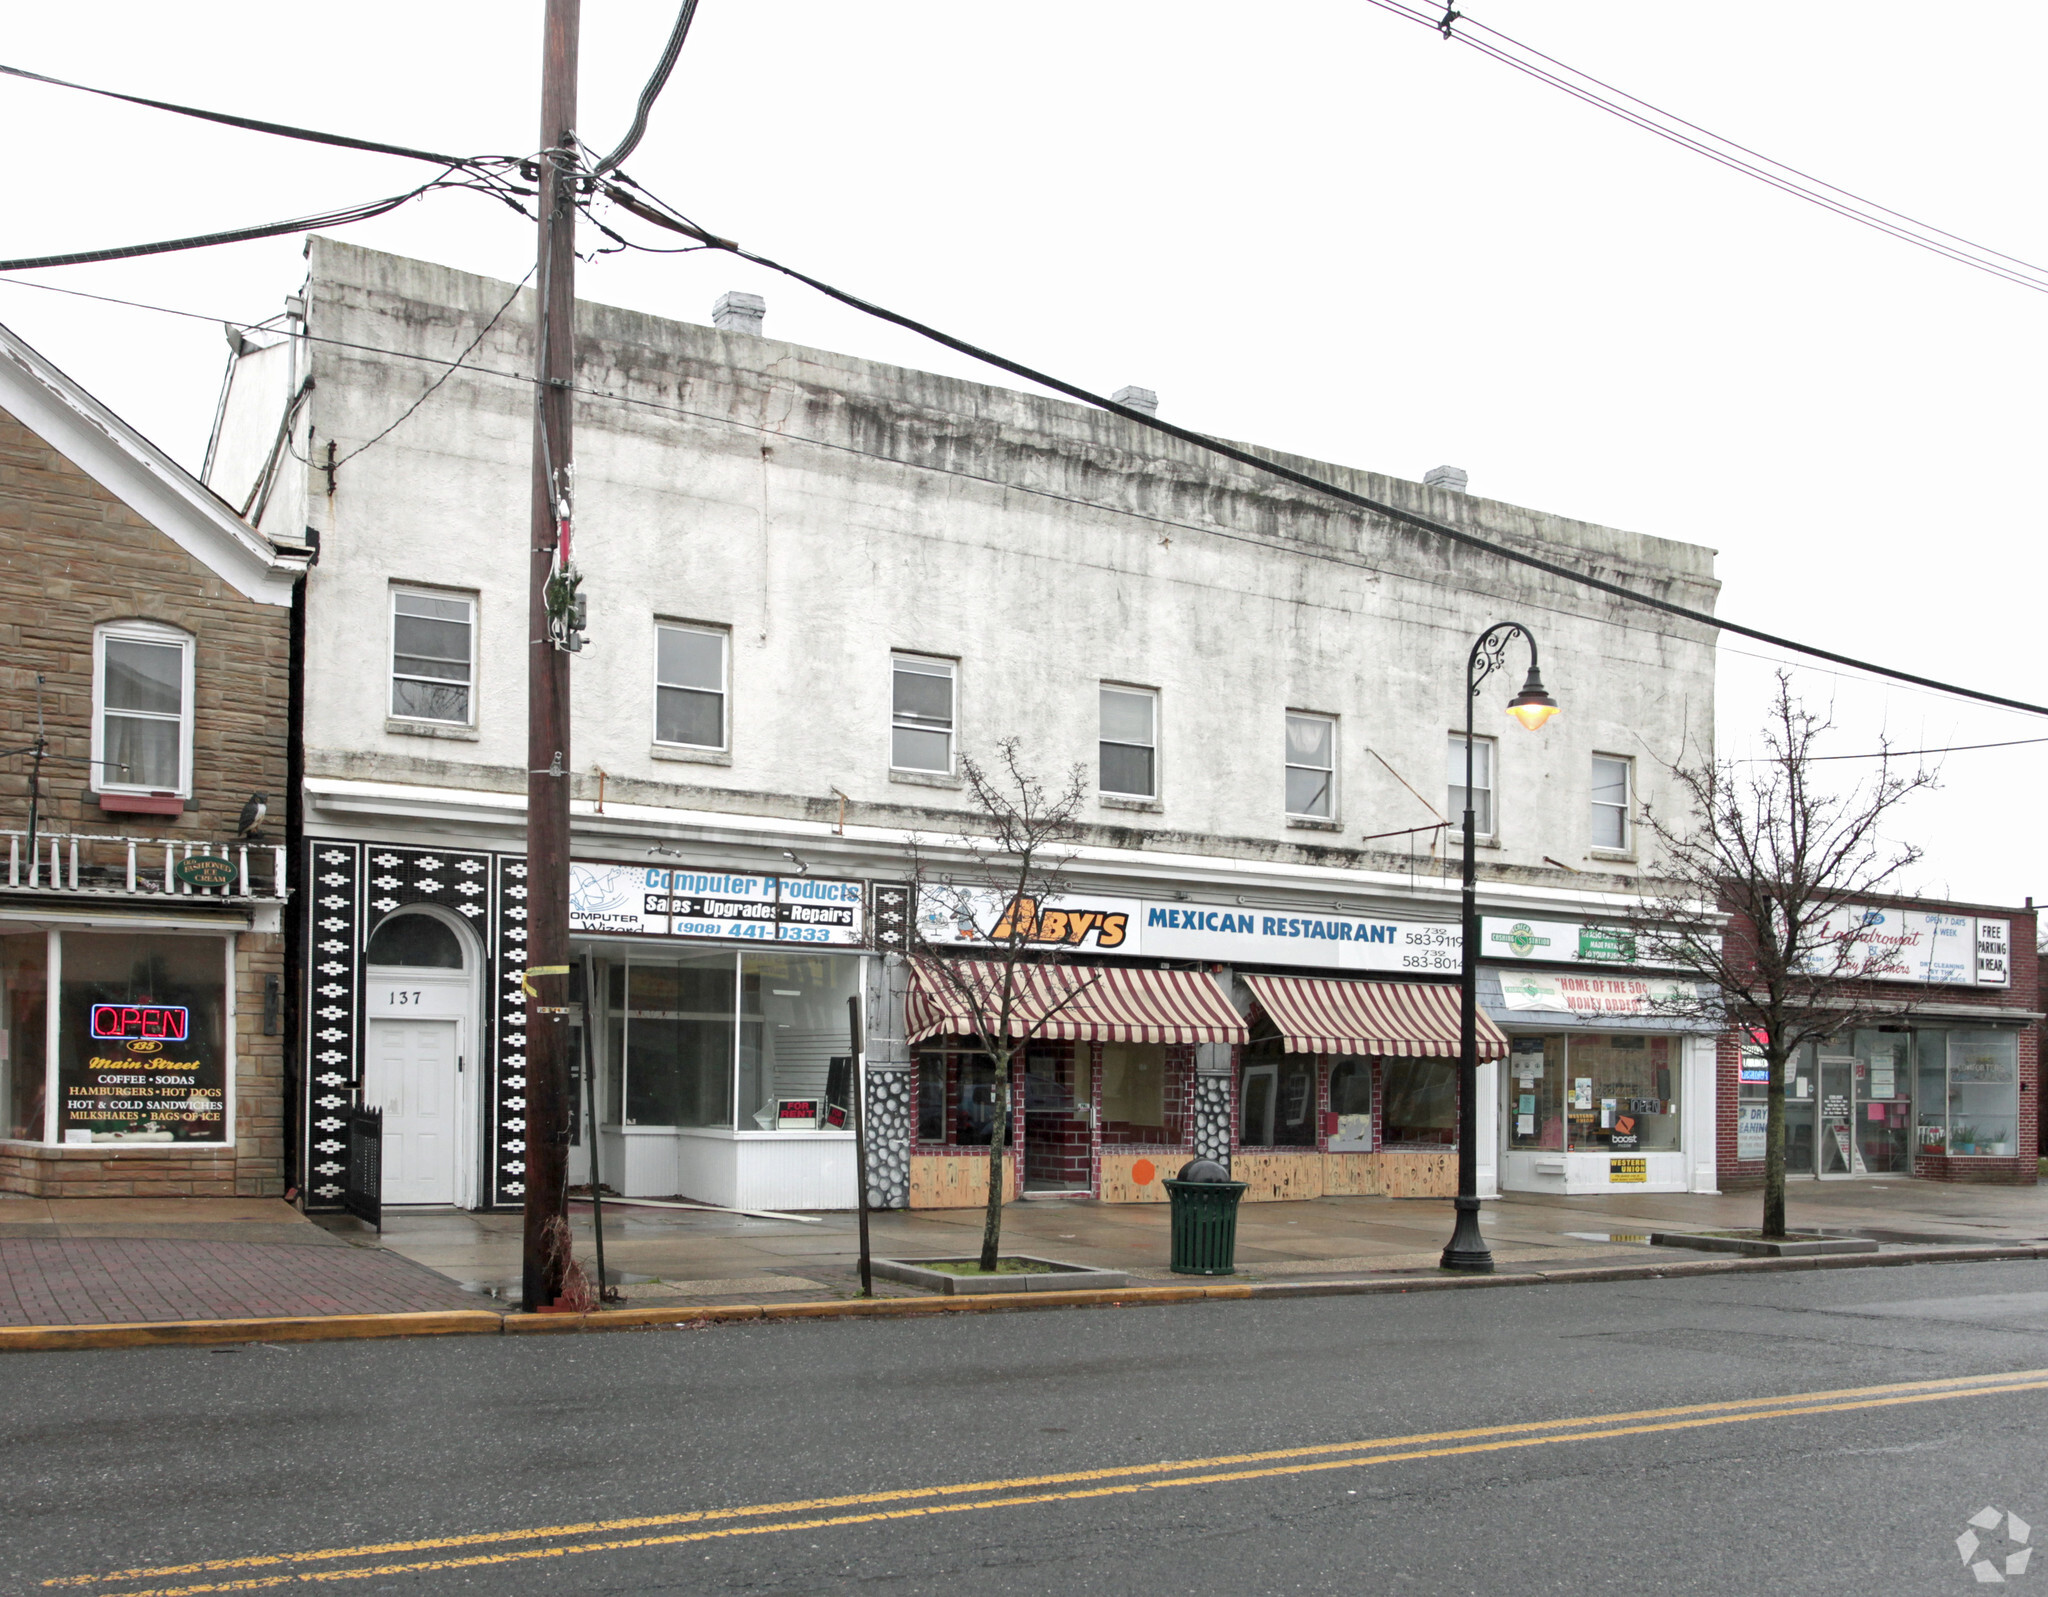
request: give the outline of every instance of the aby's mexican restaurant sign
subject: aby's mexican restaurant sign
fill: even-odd
[[[740,939],[856,946],[864,942],[864,896],[861,882],[579,862],[570,866],[570,925],[573,932],[715,939]]]
[[[1698,989],[1690,982],[1630,976],[1586,976],[1564,973],[1519,971],[1500,975],[1504,1006],[1509,1010],[1589,1016],[1645,1016],[1683,1014],[1694,1009]]]
[[[1460,962],[1460,935],[1456,925],[1107,896],[1076,890],[1042,902],[983,890],[927,887],[919,903],[920,932],[926,943],[971,945],[1007,942],[1021,931],[1030,945],[1133,956],[1411,973],[1456,973]]]

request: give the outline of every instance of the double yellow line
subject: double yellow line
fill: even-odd
[[[1211,1457],[508,1530],[218,1559],[47,1579],[45,1588],[124,1586],[118,1597],[182,1597],[527,1562],[538,1560],[1089,1499],[1612,1438],[2048,1389],[2048,1369],[1901,1383],[1215,1456]],[[133,1589],[127,1583],[217,1574],[228,1578]],[[309,1568],[357,1560],[346,1567]]]

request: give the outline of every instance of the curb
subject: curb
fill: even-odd
[[[1391,1295],[1751,1273],[1856,1269],[1938,1263],[2048,1259],[2048,1243],[1937,1247],[1887,1254],[1725,1258],[1510,1272],[1481,1276],[1424,1275],[1356,1280],[1188,1285],[979,1294],[959,1296],[604,1310],[583,1314],[532,1314],[479,1310],[0,1328],[0,1353],[156,1346],[200,1346],[238,1343],[336,1341],[460,1335],[555,1335],[642,1331],[687,1325],[831,1319],[894,1318],[1066,1308],[1119,1308],[1217,1301]]]

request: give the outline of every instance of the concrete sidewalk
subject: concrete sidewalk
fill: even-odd
[[[855,1217],[837,1213],[789,1221],[618,1203],[605,1207],[606,1264],[630,1305],[784,1301],[842,1296],[858,1289]],[[1448,1201],[1337,1197],[1298,1202],[1249,1204],[1239,1210],[1238,1277],[1251,1282],[1315,1282],[1434,1272],[1453,1219]],[[1653,1195],[1568,1198],[1520,1193],[1485,1205],[1481,1222],[1500,1269],[1545,1269],[1704,1258],[1691,1250],[1650,1247],[1648,1233],[1754,1227],[1760,1220],[1760,1193],[1719,1196]],[[1788,1197],[1790,1224],[1864,1235],[1891,1248],[2048,1240],[2048,1191],[2034,1188],[1975,1188],[1900,1179],[1833,1183],[1797,1182]],[[1171,1282],[1167,1206],[1060,1199],[1017,1202],[1005,1210],[1004,1251],[1125,1270],[1136,1282]],[[517,1297],[520,1216],[388,1209],[382,1246],[493,1298]],[[876,1257],[956,1257],[979,1249],[980,1210],[878,1212],[870,1224]],[[590,1206],[579,1201],[572,1214],[578,1256],[594,1272]],[[876,1281],[877,1294],[922,1295],[912,1288]]]
[[[0,1327],[131,1324],[503,1310],[518,1296],[520,1216],[388,1209],[383,1236],[346,1217],[307,1218],[279,1200],[0,1200]],[[849,1213],[773,1220],[712,1211],[615,1204],[606,1213],[607,1265],[631,1309],[832,1302],[857,1292],[857,1226]],[[1445,1200],[1331,1199],[1247,1205],[1239,1212],[1238,1281],[1261,1286],[1437,1279],[1436,1261],[1452,1225]],[[1761,1198],[1750,1195],[1565,1198],[1523,1194],[1485,1205],[1482,1224],[1502,1273],[1612,1266],[1702,1266],[1710,1256],[1648,1244],[1650,1232],[1755,1226]],[[1896,1255],[1915,1247],[2048,1241],[2048,1193],[2032,1188],[1972,1188],[1897,1179],[1795,1184],[1788,1200],[1792,1224],[1868,1236]],[[1065,1199],[1016,1203],[1005,1212],[1005,1251],[1125,1270],[1139,1286],[1171,1284],[1167,1207]],[[979,1246],[979,1210],[877,1213],[871,1222],[876,1256],[912,1258],[970,1254]],[[579,1258],[593,1265],[590,1207],[578,1202],[572,1218]],[[877,1280],[878,1296],[924,1297],[918,1289]]]

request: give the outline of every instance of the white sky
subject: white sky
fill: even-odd
[[[1140,383],[1183,425],[1414,478],[1443,461],[1466,467],[1476,493],[1719,548],[1723,615],[1860,656],[2030,700],[2048,699],[2038,664],[2040,355],[2048,299],[1892,241],[1711,164],[1356,0],[1266,8],[1142,0],[1009,7],[704,0],[684,56],[629,171],[703,223],[752,247],[1101,391]],[[1598,0],[1472,0],[1473,14],[1562,60],[1809,172],[2013,255],[2048,263],[2038,76],[2048,8],[2002,0],[1956,9],[1880,0],[1739,0],[1688,9]],[[525,153],[536,143],[539,0],[310,7],[108,3],[14,11],[0,59],[32,70],[224,110],[464,153]],[[0,256],[63,252],[266,221],[399,191],[428,170],[407,162],[271,139],[4,79],[0,99],[27,165],[0,228]],[[217,328],[0,284],[0,317],[184,461],[198,463],[226,351]],[[2048,884],[2048,841],[2033,826],[2048,745],[1951,755],[1942,788],[1911,812],[1919,890],[2010,904]],[[580,269],[584,296],[701,321],[726,288],[764,293],[770,335],[993,381],[993,374],[724,256],[608,257]],[[303,273],[296,239],[34,274],[37,280],[250,321],[272,313]],[[2048,736],[2048,721],[1801,667],[1797,690],[1838,710],[1838,751]],[[451,193],[343,233],[364,244],[516,279],[533,259],[532,228],[488,199]],[[582,132],[601,149],[616,140],[673,18],[669,3],[592,3],[585,5]],[[1747,753],[1772,669],[1745,643],[1721,656],[1721,750]]]

